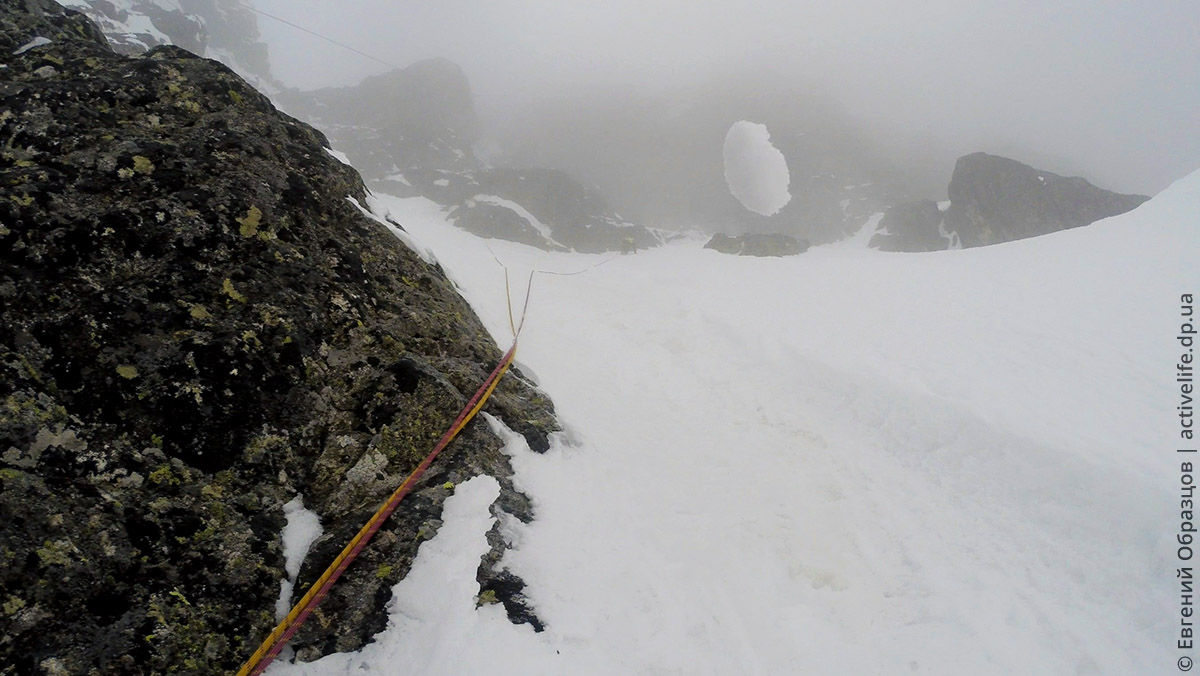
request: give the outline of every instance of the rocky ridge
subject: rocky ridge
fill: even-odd
[[[640,249],[662,244],[661,236],[620,216],[598,192],[586,188],[564,172],[555,169],[492,167],[475,152],[483,141],[467,77],[457,65],[445,59],[431,59],[364,80],[359,85],[306,92],[284,91],[275,97],[285,109],[327,132],[339,151],[344,151],[372,188],[397,196],[424,196],[443,206],[454,224],[482,237],[506,239],[550,250],[573,250],[586,253],[618,250],[630,243]]]
[[[926,251],[991,245],[1079,227],[1132,210],[1147,200],[1148,196],[1120,194],[1101,189],[1078,177],[1065,177],[1029,166],[1014,160],[984,153],[975,153],[958,158],[948,190],[950,203],[944,212],[930,201],[897,205],[887,212],[869,246],[889,251]]]
[[[123,54],[139,54],[157,46],[174,45],[199,55],[220,60],[265,93],[277,91],[281,88],[270,72],[267,45],[260,39],[256,14],[243,3],[233,0],[64,0],[63,6],[81,11],[100,27],[114,51]]]
[[[282,568],[283,505],[299,494],[325,525],[296,583],[298,594],[435,441],[501,355],[494,342],[436,264],[426,263],[369,213],[370,198],[356,172],[331,157],[323,134],[277,112],[267,99],[223,65],[168,46],[135,56],[116,55],[91,21],[48,0],[17,0],[0,9],[0,350],[0,674],[229,674],[272,627]],[[359,647],[383,626],[391,586],[406,574],[419,543],[436,532],[442,502],[457,483],[482,472],[498,478],[503,491],[492,511],[528,521],[529,501],[511,486],[511,469],[499,441],[481,421],[470,425],[352,567],[294,643],[301,659]],[[503,381],[488,409],[540,451],[556,426],[549,401],[517,372]],[[514,621],[538,622],[523,602],[520,580],[493,566],[505,544],[498,529],[488,535],[495,548],[479,567],[481,594],[504,603]]]

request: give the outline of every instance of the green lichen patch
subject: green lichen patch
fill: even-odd
[[[155,167],[151,160],[144,156],[138,155],[133,157],[133,161],[132,170],[136,173],[145,175],[149,175],[154,171]]]
[[[239,231],[243,237],[254,237],[258,232],[258,227],[261,221],[262,215],[262,211],[256,206],[251,206],[244,217],[236,219],[240,226]]]
[[[2,608],[4,615],[11,616],[15,614],[27,605],[24,600],[16,596],[9,596],[7,600],[3,605]]]
[[[230,278],[224,278],[222,285],[222,292],[233,300],[242,303],[247,303],[247,297],[237,291]]]

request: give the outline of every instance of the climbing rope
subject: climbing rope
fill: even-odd
[[[434,460],[483,407],[513,362],[517,346],[517,339],[523,329],[529,305],[534,276],[540,274],[567,276],[582,274],[614,260],[614,256],[578,271],[562,272],[537,269],[530,272],[519,322],[514,318],[508,269],[493,252],[493,257],[504,270],[509,322],[513,335],[512,345],[434,448],[373,515],[290,611],[239,670],[236,676],[259,676],[269,665],[327,595],[334,584],[362,550],[430,466]]]
[[[326,596],[333,585],[371,539],[440,453],[483,407],[512,363],[517,347],[516,340],[483,384],[462,410],[458,417],[432,450],[366,523],[288,614],[275,628],[256,651],[242,666],[236,676],[257,676],[263,672]]]

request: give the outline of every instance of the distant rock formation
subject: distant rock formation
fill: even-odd
[[[357,85],[302,92],[291,90],[276,95],[275,99],[284,110],[326,131],[338,149],[345,152],[367,181],[388,181],[398,184],[391,193],[404,195],[408,174],[414,171],[467,171],[482,167],[473,149],[479,141],[479,123],[467,78],[459,66],[443,57],[416,62],[408,67],[367,78]]]
[[[460,227],[484,237],[496,237],[521,242],[550,250],[573,250],[583,254],[622,250],[628,246],[643,249],[661,245],[661,239],[645,227],[627,222],[609,208],[601,196],[581,186],[563,172],[547,169],[518,169],[496,168],[466,173],[429,192],[435,200],[448,206],[448,218]]]
[[[620,250],[630,238],[639,249],[659,245],[662,240],[650,230],[621,218],[598,193],[583,186],[562,171],[539,168],[491,168],[474,151],[482,139],[467,77],[456,64],[441,58],[418,62],[404,69],[369,78],[356,86],[304,92],[284,92],[275,98],[289,112],[326,131],[374,189],[404,197],[421,195],[446,207],[452,223],[482,237],[506,239],[550,250],[573,250],[586,253]]]
[[[0,674],[231,674],[275,625],[275,606],[285,574],[281,543],[285,504],[299,494],[325,527],[300,571],[295,589],[303,590],[435,442],[501,355],[491,337],[441,269],[405,246],[370,207],[360,176],[331,157],[321,133],[283,114],[228,68],[171,46],[130,57],[115,55],[91,21],[48,0],[13,0],[0,6],[0,362]],[[384,626],[392,586],[406,575],[420,543],[437,531],[447,483],[486,473],[501,482],[501,496],[493,508],[525,521],[532,517],[527,498],[515,489],[502,442],[480,421],[469,426],[344,576],[293,643],[302,659],[360,647]],[[488,407],[539,451],[556,425],[548,400],[516,373],[502,380]],[[478,573],[482,592],[493,592],[515,619],[536,622],[521,605],[520,581],[494,567],[506,545],[497,527]]]
[[[128,55],[142,53],[156,46],[174,45],[204,57],[222,61],[261,91],[270,94],[282,88],[270,72],[267,46],[260,38],[256,13],[237,0],[64,0],[63,6],[81,11],[100,27],[114,51]]]
[[[1032,168],[1014,160],[982,153],[975,153],[958,159],[949,188],[950,208],[947,214],[947,228],[958,233],[965,248],[1005,242],[1087,225],[1098,220],[1130,211],[1150,198],[1146,196],[1118,194],[1098,188],[1082,178],[1061,176]]]
[[[889,251],[915,252],[991,245],[1083,226],[1133,209],[1148,200],[1147,196],[1118,194],[1098,188],[1082,178],[1061,176],[1031,167],[1011,159],[975,152],[958,160],[949,187],[949,208],[941,212],[933,202],[908,203],[892,207],[880,222],[870,246]]]
[[[736,236],[731,236],[719,233],[713,236],[704,248],[728,254],[748,256],[767,257],[777,257],[795,255],[805,252],[809,247],[809,242],[786,235],[775,233],[753,233]]]
[[[510,127],[497,132],[501,141],[519,164],[552,166],[565,170],[585,185],[596,185],[621,209],[636,215],[645,224],[666,229],[729,233],[782,233],[823,245],[857,233],[873,215],[924,192],[913,185],[919,172],[897,165],[879,142],[853,122],[853,117],[814,91],[776,74],[739,74],[737,81],[722,78],[694,87],[640,93],[621,88],[606,90],[598,85],[568,93],[556,101],[532,105],[526,114],[511,116]],[[782,154],[787,168],[789,201],[769,217],[745,207],[731,191],[724,149],[730,133],[742,120],[765,125],[772,146]]]
[[[933,251],[955,248],[956,238],[944,228],[944,212],[940,210],[938,204],[930,200],[901,204],[890,208],[879,222],[877,231],[870,240],[868,246],[885,251]]]

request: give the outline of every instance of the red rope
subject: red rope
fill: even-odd
[[[457,435],[483,406],[498,384],[501,377],[510,366],[515,355],[516,346],[515,342],[464,408],[434,448],[368,521],[300,601],[291,610],[238,672],[238,676],[259,676],[275,658],[285,645],[326,597],[333,585],[393,512],[401,501],[413,488],[438,455]]]

